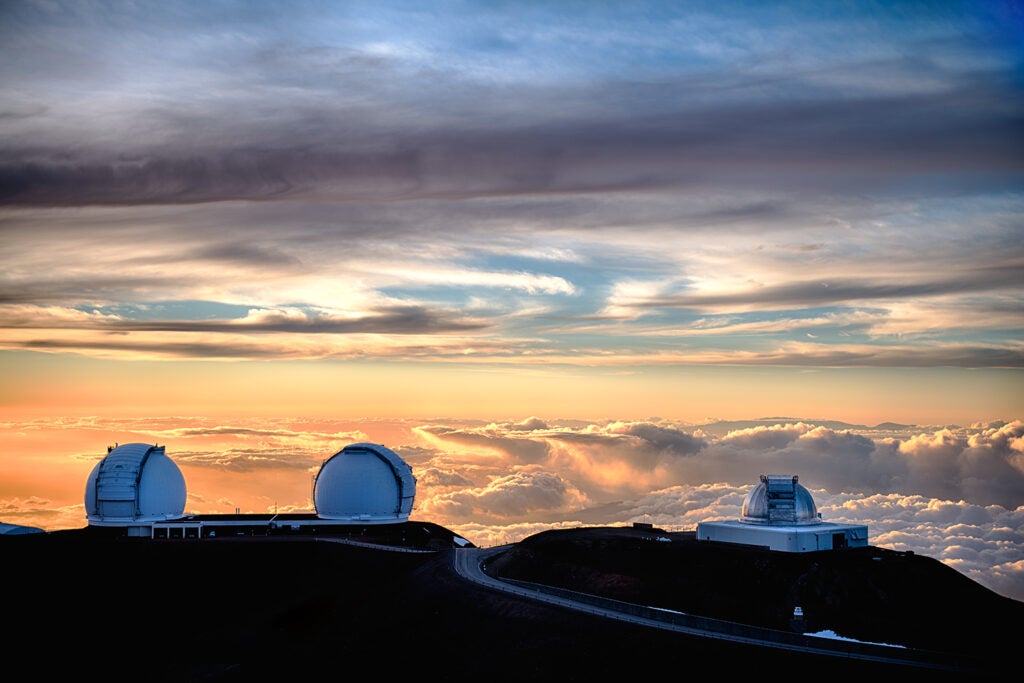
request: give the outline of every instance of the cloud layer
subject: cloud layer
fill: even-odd
[[[794,474],[810,490],[824,521],[868,524],[871,544],[934,556],[988,587],[1020,600],[1024,594],[1024,421],[955,428],[925,428],[891,425],[884,430],[853,425],[768,420],[688,426],[663,422],[593,422],[533,418],[506,423],[268,420],[239,420],[223,423],[204,418],[168,418],[164,420],[68,420],[58,426],[49,420],[5,424],[3,434],[11,454],[31,452],[33,444],[70,442],[97,443],[117,433],[122,441],[161,442],[185,475],[189,496],[186,511],[209,513],[311,510],[311,482],[323,462],[349,442],[385,442],[411,465],[418,483],[412,518],[443,524],[482,546],[514,541],[547,528],[584,525],[620,525],[642,520],[670,530],[693,530],[700,521],[738,518],[743,499],[761,474]],[[51,472],[65,472],[63,484],[46,475],[34,483],[26,479],[24,465],[8,462],[0,520],[50,529],[84,527],[81,487],[105,448],[82,453],[70,445],[41,460]]]

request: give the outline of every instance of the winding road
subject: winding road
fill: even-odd
[[[898,646],[825,638],[750,626],[646,606],[637,605],[557,588],[524,582],[498,579],[487,574],[484,569],[488,559],[505,551],[504,545],[491,548],[464,548],[451,551],[453,570],[464,579],[489,588],[526,599],[539,601],[601,617],[694,636],[833,657],[860,659],[875,662],[957,673],[981,675],[985,670],[979,663],[954,654],[925,651]]]

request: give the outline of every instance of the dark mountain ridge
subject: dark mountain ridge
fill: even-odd
[[[808,666],[820,674],[898,675],[902,680],[962,680],[955,675],[780,651],[672,633],[550,605],[473,584],[455,574],[451,564],[456,543],[440,548],[441,529],[432,525],[428,549],[408,540],[416,535],[367,532],[354,541],[392,547],[388,550],[305,535],[204,539],[128,539],[79,530],[0,537],[5,591],[3,644],[9,659],[30,667],[35,677],[54,681],[101,671],[105,680],[190,681],[294,680],[304,675],[348,675],[368,668],[380,676],[430,674],[431,678],[450,681],[595,680],[657,676],[716,666],[731,675],[767,673],[778,667]],[[487,564],[488,574],[727,620],[791,631],[794,604],[806,610],[806,629],[829,628],[846,637],[961,653],[995,675],[1009,664],[1014,626],[1024,622],[1024,604],[1002,597],[931,558],[873,548],[794,554],[695,540],[692,533],[633,527],[592,527],[544,532],[498,550]]]
[[[487,564],[489,572],[499,577],[540,583],[629,602],[774,629],[813,632],[829,630],[845,638],[931,650],[991,655],[1012,647],[1017,635],[1005,626],[1024,618],[1024,604],[997,594],[933,558],[871,546],[805,553],[776,552],[739,544],[697,540],[694,532],[675,532],[629,527],[599,527],[544,531],[523,540]],[[803,616],[794,624],[794,610],[799,606]]]

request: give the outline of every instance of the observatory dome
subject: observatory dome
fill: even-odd
[[[760,482],[749,491],[742,505],[741,522],[754,524],[805,525],[821,523],[813,498],[808,490],[798,482],[798,477],[794,475],[761,475]]]
[[[409,465],[391,450],[381,445],[366,443],[356,443],[347,446],[323,463],[314,483],[314,505],[319,518],[337,520],[350,520],[354,523],[387,524],[407,521],[414,501],[416,480]]]
[[[184,478],[179,468],[165,453],[165,447],[131,442],[108,449],[108,454],[93,469],[88,478],[85,493],[85,508],[90,525],[103,526],[129,526],[139,522],[151,522],[182,517],[186,499],[186,488]]]

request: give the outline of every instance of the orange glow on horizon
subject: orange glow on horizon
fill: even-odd
[[[663,418],[693,423],[714,419],[742,419],[780,415],[856,423],[961,424],[1012,417],[1024,413],[1024,377],[1020,372],[935,369],[841,369],[809,371],[797,368],[727,367],[634,368],[631,372],[566,367],[462,366],[410,363],[268,362],[124,362],[68,357],[53,358],[30,354],[0,354],[0,368],[5,375],[0,402],[6,415],[69,416],[243,416],[381,419],[427,419],[434,417],[481,420],[520,420],[534,415],[596,420]]]

